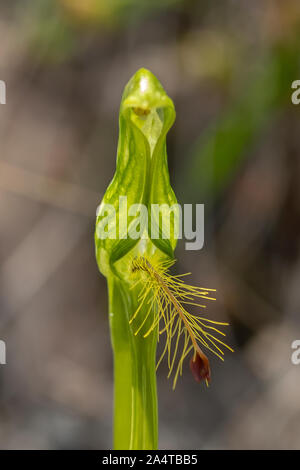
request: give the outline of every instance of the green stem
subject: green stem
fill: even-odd
[[[109,303],[111,335],[114,355],[114,450],[149,450],[157,448],[158,430],[156,379],[155,361],[157,337],[157,331],[153,331],[146,339],[142,334],[134,335],[134,328],[130,325],[129,321],[135,310],[137,303],[137,293],[127,288],[125,283],[112,275],[109,280]]]

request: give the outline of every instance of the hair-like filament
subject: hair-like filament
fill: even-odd
[[[179,275],[171,275],[168,271],[175,261],[165,261],[157,260],[156,257],[138,256],[132,259],[131,270],[133,275],[141,273],[131,287],[141,286],[139,297],[139,305],[129,322],[134,325],[136,335],[141,333],[145,338],[158,327],[159,335],[165,334],[166,342],[162,353],[157,363],[157,368],[166,354],[169,370],[168,378],[174,371],[173,386],[174,390],[179,375],[182,375],[182,371],[184,359],[192,352],[192,357],[190,361],[190,367],[196,381],[206,380],[207,386],[210,380],[210,368],[208,359],[201,349],[200,345],[207,349],[223,360],[224,353],[222,348],[226,348],[233,352],[233,349],[218,337],[214,336],[215,333],[223,337],[227,335],[216,326],[228,326],[227,322],[219,322],[189,313],[185,306],[195,306],[206,309],[206,305],[199,303],[198,299],[215,300],[212,296],[216,289],[205,288],[192,286],[185,283],[181,278],[191,273]],[[140,312],[146,310],[142,307],[147,305],[146,313],[142,319]],[[148,318],[152,318],[149,328]]]

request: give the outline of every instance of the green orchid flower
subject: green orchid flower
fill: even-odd
[[[130,259],[146,253],[151,257],[172,258],[176,242],[175,234],[176,213],[171,226],[169,239],[163,236],[164,227],[151,211],[151,204],[166,205],[164,211],[178,202],[170,185],[166,147],[166,136],[175,119],[174,105],[157,79],[151,72],[145,69],[139,69],[125,87],[121,103],[119,118],[119,136],[116,172],[105,194],[97,214],[95,241],[97,262],[100,270],[107,278],[109,295],[109,314],[112,344],[114,355],[114,376],[115,386],[114,409],[114,445],[116,449],[157,449],[157,408],[155,358],[158,332],[156,327],[146,339],[134,334],[134,329],[129,321],[139,304],[138,289],[132,288],[132,276],[130,266]],[[135,204],[145,206],[148,211],[148,223],[146,228],[138,215],[130,215],[130,207]],[[110,220],[115,237],[104,237],[98,235],[107,220]],[[140,224],[141,238],[134,238],[130,236],[136,224]],[[159,237],[151,240],[150,225],[158,228]],[[106,211],[108,204],[113,210],[112,218]],[[126,195],[127,201],[126,208],[122,207],[122,200]],[[161,220],[165,217],[162,211]]]
[[[215,325],[227,324],[191,314],[186,309],[187,305],[205,308],[203,300],[216,300],[210,295],[215,290],[187,285],[179,276],[172,276],[168,271],[174,263],[174,251],[179,235],[181,216],[169,178],[166,148],[166,136],[175,119],[174,105],[155,76],[147,70],[141,69],[130,80],[124,90],[120,108],[119,126],[120,130],[117,157],[116,173],[106,192],[97,212],[95,240],[97,261],[100,270],[107,278],[109,298],[109,317],[114,360],[114,449],[157,449],[158,423],[156,381],[156,348],[159,334],[165,334],[166,340],[158,365],[166,354],[168,359],[169,375],[173,374],[173,389],[182,370],[184,359],[190,354],[190,368],[196,381],[210,382],[210,371],[209,362],[199,345],[204,346],[223,360],[223,347],[233,350],[218,337],[213,336],[212,332],[225,336]]]

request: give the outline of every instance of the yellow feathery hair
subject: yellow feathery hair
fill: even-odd
[[[189,274],[172,275],[167,271],[176,262],[172,260],[162,261],[153,256],[149,259],[146,255],[133,258],[131,264],[131,269],[133,276],[137,273],[141,274],[131,287],[141,286],[139,297],[139,306],[130,320],[131,324],[138,323],[135,335],[142,331],[145,338],[162,322],[164,324],[158,334],[166,334],[166,344],[157,364],[157,368],[163,358],[167,354],[169,370],[168,379],[174,370],[173,389],[175,388],[179,374],[182,375],[183,361],[192,350],[194,352],[190,361],[191,370],[196,381],[206,380],[207,386],[210,380],[210,368],[208,359],[201,349],[199,343],[223,360],[224,353],[221,346],[233,352],[232,348],[211,333],[213,332],[223,336],[227,336],[214,325],[228,326],[228,323],[214,321],[201,316],[190,314],[184,306],[195,306],[206,309],[206,306],[198,303],[196,299],[215,300],[211,295],[216,290],[188,285],[181,278]],[[149,305],[146,315],[138,322],[142,305]],[[151,314],[154,320],[145,332],[143,328]],[[175,367],[177,357],[177,366]]]

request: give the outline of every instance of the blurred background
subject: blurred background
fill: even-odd
[[[113,367],[108,325],[106,280],[97,271],[94,254],[93,235],[96,208],[114,172],[118,132],[118,109],[123,87],[139,67],[146,67],[156,74],[175,103],[178,118],[168,137],[168,153],[172,184],[180,203],[205,203],[206,247],[200,252],[186,252],[183,240],[177,248],[178,272],[193,272],[192,283],[217,288],[217,300],[208,310],[212,319],[231,322],[228,341],[235,349],[235,354],[227,353],[224,365],[212,358],[212,387],[195,384],[186,363],[184,374],[173,393],[165,364],[158,371],[160,422],[160,449],[271,449],[300,447],[300,366],[291,364],[291,343],[300,337],[300,137],[300,108],[291,103],[291,83],[300,77],[300,0],[83,0],[41,0],[37,2],[11,0],[0,4],[0,79],[7,83],[7,104],[0,107],[0,337],[7,345],[7,365],[0,366],[0,445],[2,449],[103,449],[112,447],[112,419]]]

